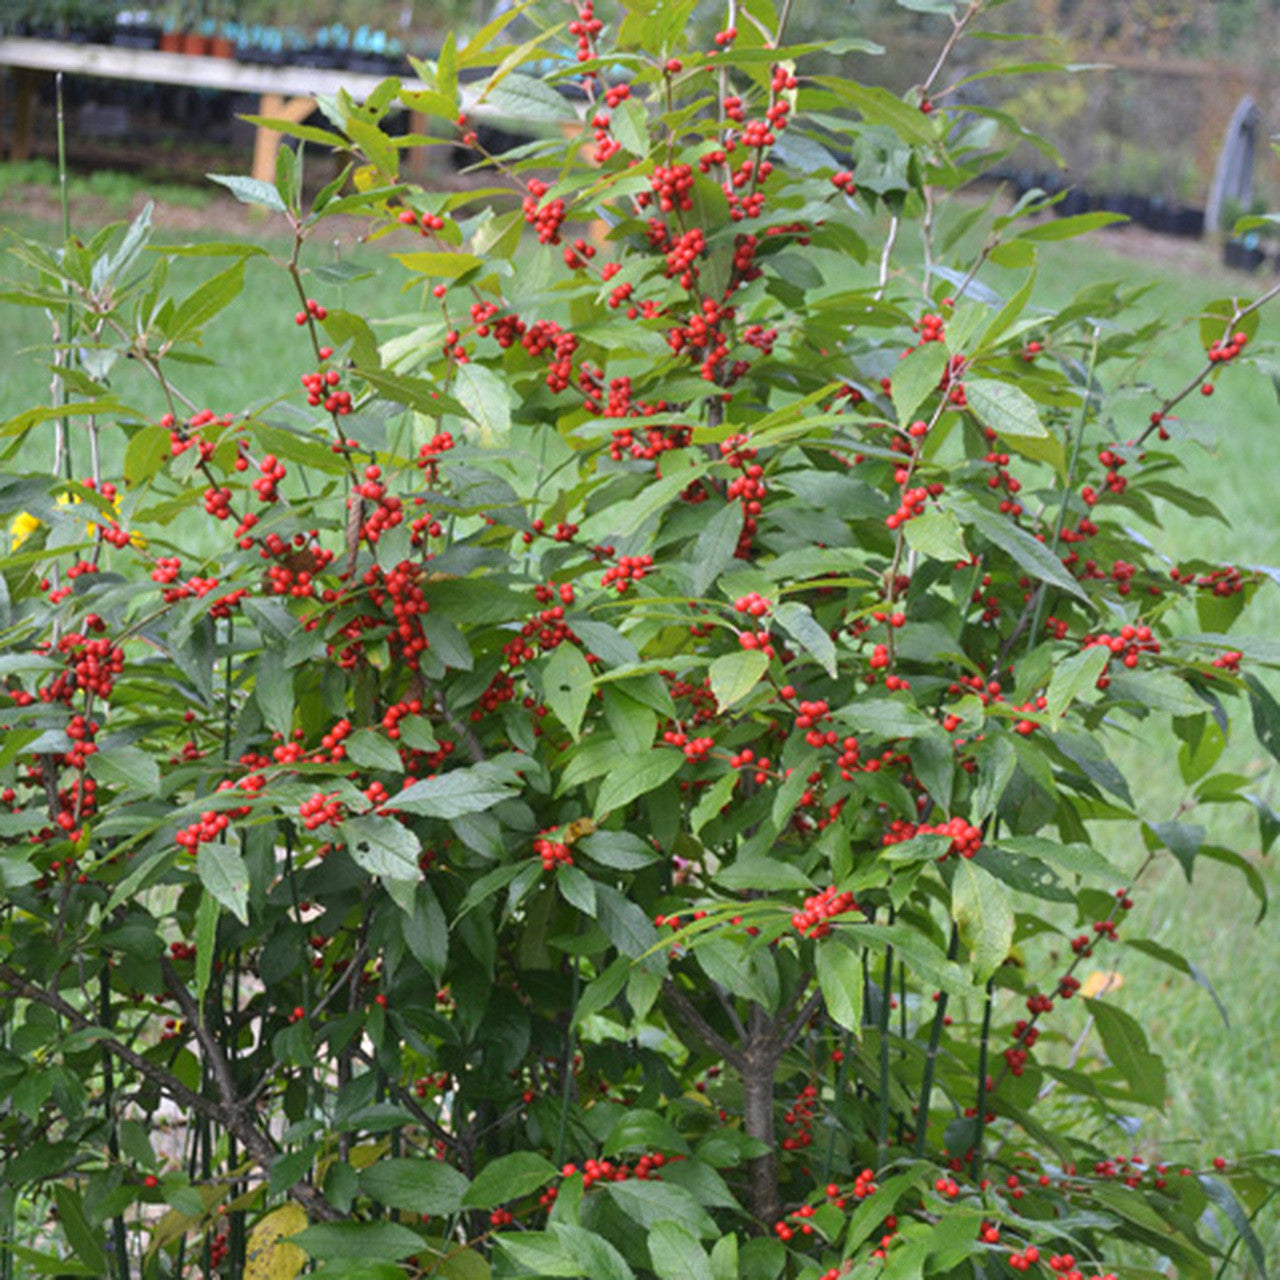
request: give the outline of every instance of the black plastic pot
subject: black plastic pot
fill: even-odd
[[[296,65],[310,68],[335,70],[342,69],[345,58],[343,52],[316,47],[299,52],[293,60]]]
[[[347,69],[355,73],[385,76],[390,74],[388,60],[381,56],[374,54],[360,52],[351,54],[347,61]]]
[[[1256,272],[1266,259],[1266,252],[1259,246],[1247,244],[1240,240],[1230,239],[1223,243],[1223,263],[1229,268],[1251,273]]]
[[[126,30],[116,29],[112,34],[110,42],[114,47],[148,50],[153,50],[157,48],[159,43],[160,29],[139,27]]]
[[[1078,187],[1074,187],[1067,191],[1064,197],[1052,206],[1054,214],[1061,217],[1075,216],[1087,212],[1090,207],[1090,198],[1087,192]]]
[[[1198,239],[1203,236],[1205,227],[1205,211],[1201,208],[1182,206],[1175,209],[1173,217],[1173,234],[1184,237]]]

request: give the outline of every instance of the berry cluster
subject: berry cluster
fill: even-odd
[[[831,921],[837,917],[860,909],[850,891],[838,892],[833,885],[805,899],[803,910],[792,914],[791,924],[801,935],[816,939],[827,936],[831,930]]]
[[[613,586],[617,592],[622,593],[628,590],[632,583],[640,581],[647,575],[653,565],[652,555],[645,554],[638,556],[620,556],[617,563],[606,569],[601,579],[601,586],[606,587]]]
[[[530,179],[527,185],[528,194],[523,198],[522,209],[526,223],[534,227],[538,241],[543,244],[559,244],[561,228],[568,213],[564,199],[556,198],[540,204],[549,189],[547,184],[537,179]]]

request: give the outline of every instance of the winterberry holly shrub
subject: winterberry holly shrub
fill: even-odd
[[[1225,1264],[1265,1265],[1253,1219],[1275,1184],[1274,1156],[1229,1154],[1207,1169],[1164,1160],[1134,1135],[1168,1090],[1139,1010],[1084,983],[1090,956],[1111,970],[1134,947],[1195,977],[1197,970],[1126,923],[1152,864],[1210,859],[1258,878],[1198,817],[1208,805],[1255,804],[1264,851],[1279,822],[1217,758],[1240,711],[1275,753],[1280,713],[1262,677],[1275,645],[1227,636],[1261,575],[1161,554],[1160,518],[1215,514],[1180,482],[1180,403],[1248,373],[1264,296],[1214,305],[1200,320],[1205,362],[1189,386],[1140,383],[1151,332],[1128,327],[1129,295],[1088,281],[1064,308],[1036,302],[1037,246],[1100,226],[1110,214],[1060,219],[1036,196],[1003,213],[958,198],[1021,133],[1017,121],[956,97],[945,57],[984,6],[965,7],[938,63],[906,98],[804,69],[807,55],[766,0],[738,4],[713,40],[690,36],[690,0],[597,15],[587,0],[566,26],[577,47],[492,48],[499,27],[417,69],[427,86],[323,103],[327,126],[285,130],[350,162],[311,200],[287,146],[275,185],[220,178],[292,237],[260,306],[296,345],[269,403],[238,403],[233,365],[217,405],[184,395],[184,368],[243,285],[254,243],[202,247],[231,263],[177,297],[146,218],[55,249],[13,241],[29,279],[8,300],[47,310],[56,325],[50,404],[6,407],[3,576],[0,1134],[8,1275],[237,1276],[451,1277],[793,1278],[1210,1275]],[[1111,748],[1127,735],[1174,751],[1185,792],[1172,812],[1140,811]],[[444,193],[402,180],[411,147],[473,147],[484,184]],[[388,320],[342,310],[332,295],[364,263],[384,270]],[[357,217],[385,250],[336,267],[318,246],[335,218]],[[485,150],[484,111],[516,117],[537,136],[501,156]],[[386,132],[402,106],[437,122],[419,136]],[[1023,273],[1008,297],[983,282],[990,262]],[[136,405],[146,383],[164,397],[163,416]],[[1061,1007],[1087,1003],[1084,1034]]]

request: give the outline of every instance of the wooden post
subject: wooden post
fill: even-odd
[[[18,67],[13,69],[15,95],[13,119],[13,133],[9,148],[9,159],[16,162],[28,160],[30,153],[30,141],[35,89],[39,73],[29,68]]]
[[[259,114],[263,117],[287,121],[291,123],[303,123],[315,108],[315,100],[307,95],[288,99],[277,93],[264,93],[260,101]],[[274,130],[259,125],[256,131],[252,174],[254,178],[272,184],[275,179],[277,156],[282,136]]]

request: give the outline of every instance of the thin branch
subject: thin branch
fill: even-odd
[[[728,993],[720,983],[711,983],[712,989],[740,1040],[745,1041],[747,1037],[747,1032]]]
[[[146,1059],[113,1037],[108,1036],[97,1041],[101,1047],[132,1067],[159,1087],[175,1101],[190,1109],[223,1123],[227,1120],[226,1109],[220,1104],[192,1090],[169,1072]],[[73,1006],[54,993],[26,980],[8,964],[0,964],[0,980],[15,994],[49,1008],[60,1015],[77,1031],[98,1030],[97,1026]]]
[[[737,1070],[742,1071],[745,1065],[744,1053],[733,1046],[710,1025],[696,1007],[669,978],[663,983],[662,993],[680,1016],[706,1045]]]
[[[455,1150],[461,1146],[458,1138],[440,1125],[413,1096],[411,1092],[389,1077],[386,1083],[388,1090],[400,1105],[414,1117],[418,1124],[430,1134],[432,1138]],[[369,1067],[376,1066],[375,1059],[366,1051],[357,1045],[355,1052],[355,1057]]]
[[[274,1143],[240,1108],[217,1102],[191,1089],[168,1071],[154,1064],[113,1037],[106,1036],[97,1040],[101,1049],[112,1054],[154,1083],[176,1103],[214,1123],[235,1136],[263,1170],[268,1173],[278,1153]],[[0,980],[12,993],[50,1008],[61,1016],[76,1030],[103,1030],[57,994],[28,981],[9,965],[0,963]],[[300,1181],[289,1189],[289,1193],[315,1220],[334,1221],[342,1217],[316,1187]]]
[[[779,1055],[791,1046],[799,1036],[809,1021],[822,1005],[822,991],[818,989],[812,993],[787,1027],[775,1034],[774,1041]]]
[[[244,1112],[246,1101],[239,1095],[229,1063],[217,1041],[206,1026],[199,1006],[188,988],[178,975],[167,958],[160,956],[160,969],[166,986],[174,998],[185,1020],[192,1030],[200,1045],[204,1061],[212,1075],[223,1105],[231,1112]]]
[[[984,8],[985,0],[972,0],[964,14],[958,18],[953,18],[953,30],[941,50],[933,68],[921,87],[922,96],[927,99],[931,88],[941,73],[947,61],[969,24]]]
[[[899,227],[899,218],[895,214],[891,219],[889,229],[884,242],[880,259],[878,275],[878,286],[874,296],[878,301],[883,295],[888,283],[890,262],[897,238]]]
[[[450,709],[441,690],[437,690],[435,702],[437,709],[446,722],[457,735],[474,763],[483,763],[486,757],[480,741],[470,726],[459,719]]]

